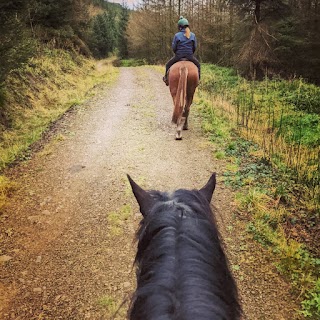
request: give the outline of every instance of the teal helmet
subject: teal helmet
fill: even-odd
[[[189,26],[189,23],[187,19],[186,19],[182,16],[181,15],[178,22],[178,26],[181,27]]]

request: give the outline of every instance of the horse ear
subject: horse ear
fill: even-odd
[[[207,200],[210,204],[212,197],[213,193],[215,189],[216,183],[216,173],[213,173],[210,178],[206,185],[198,191],[207,199]]]
[[[135,197],[140,207],[140,211],[144,217],[149,213],[154,204],[154,200],[150,194],[146,191],[141,188],[138,184],[134,182],[132,178],[127,174],[128,179]]]

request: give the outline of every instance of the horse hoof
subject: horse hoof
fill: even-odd
[[[183,129],[184,130],[188,130],[188,126],[184,126]]]
[[[181,131],[180,131],[176,133],[176,138],[174,139],[178,140],[182,140],[182,138]]]

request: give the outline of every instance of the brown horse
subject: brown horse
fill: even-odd
[[[174,106],[172,121],[175,125],[177,123],[176,140],[182,140],[182,129],[187,131],[188,127],[188,118],[190,107],[192,103],[195,90],[199,83],[198,69],[195,64],[189,61],[180,61],[171,66],[169,74],[169,86],[172,97],[173,98]]]

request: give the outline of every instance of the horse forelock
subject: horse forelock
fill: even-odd
[[[141,222],[138,234],[138,251],[136,256],[137,270],[137,290],[132,305],[130,319],[177,319],[181,320],[196,319],[238,319],[240,312],[235,284],[231,275],[228,270],[226,259],[220,244],[218,232],[213,219],[211,219],[212,213],[209,205],[198,191],[177,190],[172,194],[155,192],[151,194],[157,201],[150,213]]]

